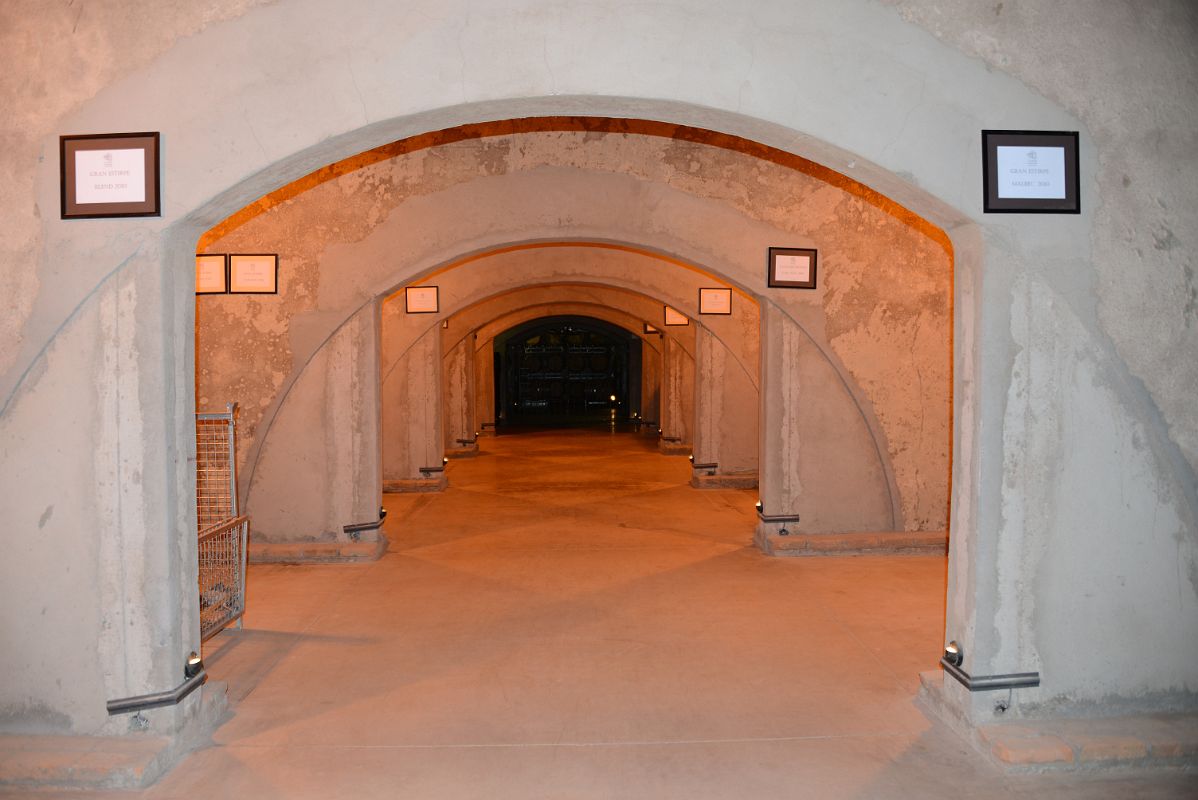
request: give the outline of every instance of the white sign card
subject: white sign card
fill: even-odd
[[[227,290],[225,262],[225,255],[196,255],[196,294],[225,294]]]
[[[818,252],[815,248],[801,248],[769,247],[767,285],[772,288],[816,289],[817,256]]]
[[[811,257],[807,255],[780,255],[776,255],[774,277],[778,280],[807,283],[811,280]]]
[[[146,200],[145,151],[141,149],[114,149],[110,150],[79,150],[75,152],[75,201],[81,204],[110,203],[140,203]]]
[[[1043,146],[1000,146],[996,147],[997,163],[997,197],[1007,199],[1066,199],[1065,147]]]
[[[690,319],[668,305],[664,307],[664,324],[668,326],[680,326],[689,325]]]
[[[241,254],[230,256],[229,266],[230,282],[229,292],[234,293],[277,293],[277,272],[278,256],[274,254]]]

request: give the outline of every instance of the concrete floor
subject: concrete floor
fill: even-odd
[[[920,556],[770,560],[751,547],[755,491],[693,491],[685,458],[657,455],[653,438],[572,430],[483,439],[481,456],[449,464],[450,489],[441,495],[387,495],[389,552],[376,564],[252,567],[245,629],[224,631],[207,644],[205,660],[214,679],[227,681],[235,713],[215,735],[215,745],[192,755],[141,797],[338,798],[1007,798],[1195,797],[1193,774],[1007,776],[913,704],[919,671],[934,668],[942,641],[945,560]]]

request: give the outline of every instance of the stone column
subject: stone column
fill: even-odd
[[[725,355],[724,349],[709,329],[700,326],[696,331],[695,353],[694,412],[693,454],[695,463],[702,464],[709,463],[718,464],[720,459],[720,436],[718,428],[718,421],[723,412],[723,394],[720,390],[724,379]],[[700,470],[704,472],[713,472],[716,470]]]
[[[446,487],[443,458],[440,329],[434,327],[424,334],[404,353],[395,360],[393,368],[383,377],[382,392],[383,413],[384,491],[438,491]]]
[[[753,407],[759,402],[751,384],[740,365],[729,354],[727,348],[707,327],[696,329],[695,360],[693,463],[698,466],[693,469],[691,484],[697,488],[750,488],[756,485],[757,415]]]
[[[660,351],[646,344],[642,349],[641,372],[641,407],[636,409],[640,419],[648,423],[652,426],[642,426],[642,431],[656,433],[660,420],[660,388],[662,376],[662,362]],[[660,345],[660,339],[654,343]]]
[[[445,454],[450,457],[465,457],[477,454],[478,446],[476,442],[474,336],[467,336],[459,341],[443,358],[443,390],[445,402]]]
[[[799,514],[802,489],[799,474],[801,393],[800,368],[801,352],[804,344],[801,331],[776,306],[763,302],[760,307],[761,331],[761,362],[760,399],[759,496],[763,515],[768,517],[795,516]],[[758,521],[756,538],[760,544],[770,534],[775,534],[788,525],[792,531],[796,526],[792,523]]]
[[[662,359],[660,440],[659,447],[662,452],[669,454],[690,454],[692,438],[695,369],[694,360],[672,336],[665,336],[663,340]]]
[[[338,560],[374,559],[385,551],[386,541],[377,527],[362,527],[378,522],[381,499],[379,355],[379,308],[372,302],[349,319],[310,360],[272,420],[250,474],[245,510],[251,517],[254,533],[250,556],[257,561]]]
[[[488,338],[485,342],[475,339],[471,345],[474,350],[475,400],[474,406],[476,431],[484,434],[494,432],[495,418],[495,383],[493,345],[493,338]]]

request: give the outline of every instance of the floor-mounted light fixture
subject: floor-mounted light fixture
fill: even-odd
[[[186,661],[184,672],[185,678],[190,679],[196,676],[203,669],[202,658],[193,650]]]
[[[770,523],[779,523],[783,525],[778,532],[779,536],[788,536],[790,533],[786,526],[787,523],[796,523],[800,521],[800,515],[796,514],[790,515],[774,515],[772,516],[764,514],[764,509],[762,501],[758,500],[755,505],[758,518],[763,522]]]
[[[944,653],[944,660],[955,667],[959,667],[963,662],[963,653],[959,644],[955,641],[951,641],[945,646]]]

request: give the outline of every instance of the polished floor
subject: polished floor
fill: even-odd
[[[450,489],[442,494],[387,496],[389,553],[372,564],[251,568],[245,630],[227,630],[209,642],[205,655],[212,677],[228,682],[234,714],[216,733],[214,745],[194,753],[140,798],[830,798],[1185,797],[1193,786],[1184,776],[1006,777],[914,705],[919,671],[934,668],[942,640],[945,562],[937,557],[767,559],[751,546],[754,492],[692,490],[686,459],[659,455],[648,437],[592,429],[486,438],[479,456],[449,464]]]

